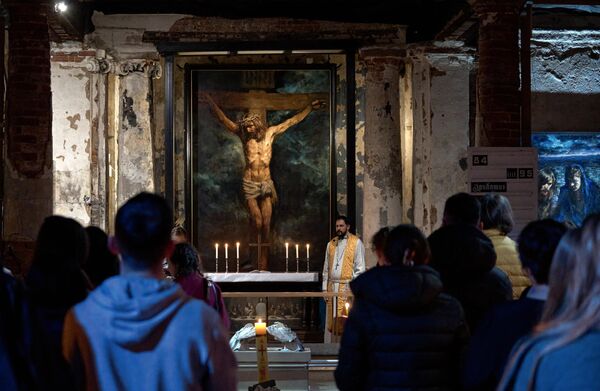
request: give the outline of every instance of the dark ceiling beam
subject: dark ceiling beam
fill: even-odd
[[[533,4],[538,5],[599,5],[599,4],[598,0],[533,0]]]

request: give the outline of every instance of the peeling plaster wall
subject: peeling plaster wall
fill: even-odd
[[[439,57],[429,57],[432,64],[431,83],[431,153],[429,157],[431,170],[431,179],[429,185],[429,194],[428,218],[424,223],[423,229],[426,233],[430,233],[441,225],[445,200],[454,193],[467,191],[467,149],[469,145],[469,74],[471,67],[472,59],[466,56],[443,55]]]
[[[90,95],[92,90],[90,74],[85,68],[84,64],[77,62],[53,62],[51,66],[52,77],[53,113],[52,125],[53,165],[53,192],[54,208],[53,213],[73,218],[85,225],[90,224],[90,211],[83,198],[91,196],[90,147],[91,131],[91,105],[95,104]]]
[[[403,217],[405,221],[411,222],[423,230],[424,234],[429,234],[441,225],[445,200],[452,194],[467,190],[466,156],[469,143],[469,80],[472,58],[466,55],[442,54],[431,55],[419,51],[411,55],[407,62],[405,75],[401,83],[403,108],[402,159],[405,169],[403,173],[403,185],[411,187],[404,190],[404,204],[407,209]]]
[[[118,140],[118,146],[119,166],[117,188],[117,201],[119,207],[129,198],[142,191],[154,192],[153,149],[151,107],[152,109],[151,80],[144,74],[132,73],[121,78],[119,90],[120,102],[120,126]]]
[[[600,54],[600,30],[566,30],[534,29],[531,42],[532,52],[532,131],[598,131],[600,120]]]

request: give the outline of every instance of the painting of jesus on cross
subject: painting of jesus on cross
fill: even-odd
[[[214,243],[242,242],[242,262],[246,269],[278,270],[283,260],[283,242],[318,244],[327,237],[329,208],[330,186],[330,103],[331,73],[328,69],[302,70],[288,69],[232,70],[196,69],[191,71],[191,86],[194,91],[192,107],[192,195],[195,200],[193,222],[199,250],[208,254]]]

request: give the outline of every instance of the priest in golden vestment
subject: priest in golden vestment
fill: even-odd
[[[347,297],[342,294],[346,293],[350,294],[349,282],[361,273],[365,271],[365,249],[361,240],[356,236],[349,232],[350,225],[346,216],[339,216],[336,220],[336,236],[328,243],[323,270],[323,291],[341,293],[336,302],[335,298],[327,300],[326,319],[326,332],[337,334],[341,331],[339,325],[336,320],[347,314],[345,308]]]

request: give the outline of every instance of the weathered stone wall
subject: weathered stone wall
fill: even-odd
[[[459,54],[428,54],[421,50],[412,50],[408,58],[405,72],[401,82],[402,100],[405,104],[402,108],[402,132],[403,190],[403,221],[413,223],[428,234],[441,225],[445,200],[454,193],[466,190],[466,155],[469,144],[469,94],[470,90],[469,75],[472,60],[470,56]]]
[[[600,57],[600,30],[566,30],[534,29],[531,42],[532,56],[532,131],[598,131],[600,122]]]
[[[95,51],[83,51],[81,45],[75,44],[69,47],[59,46],[53,47],[51,64],[52,80],[53,108],[52,134],[53,144],[53,213],[73,218],[85,226],[91,223],[90,211],[91,199],[91,138],[93,121],[97,122],[97,118],[92,118],[93,113],[98,114],[98,103],[92,94],[97,93],[92,75],[88,70],[88,64],[87,60],[95,57]]]

